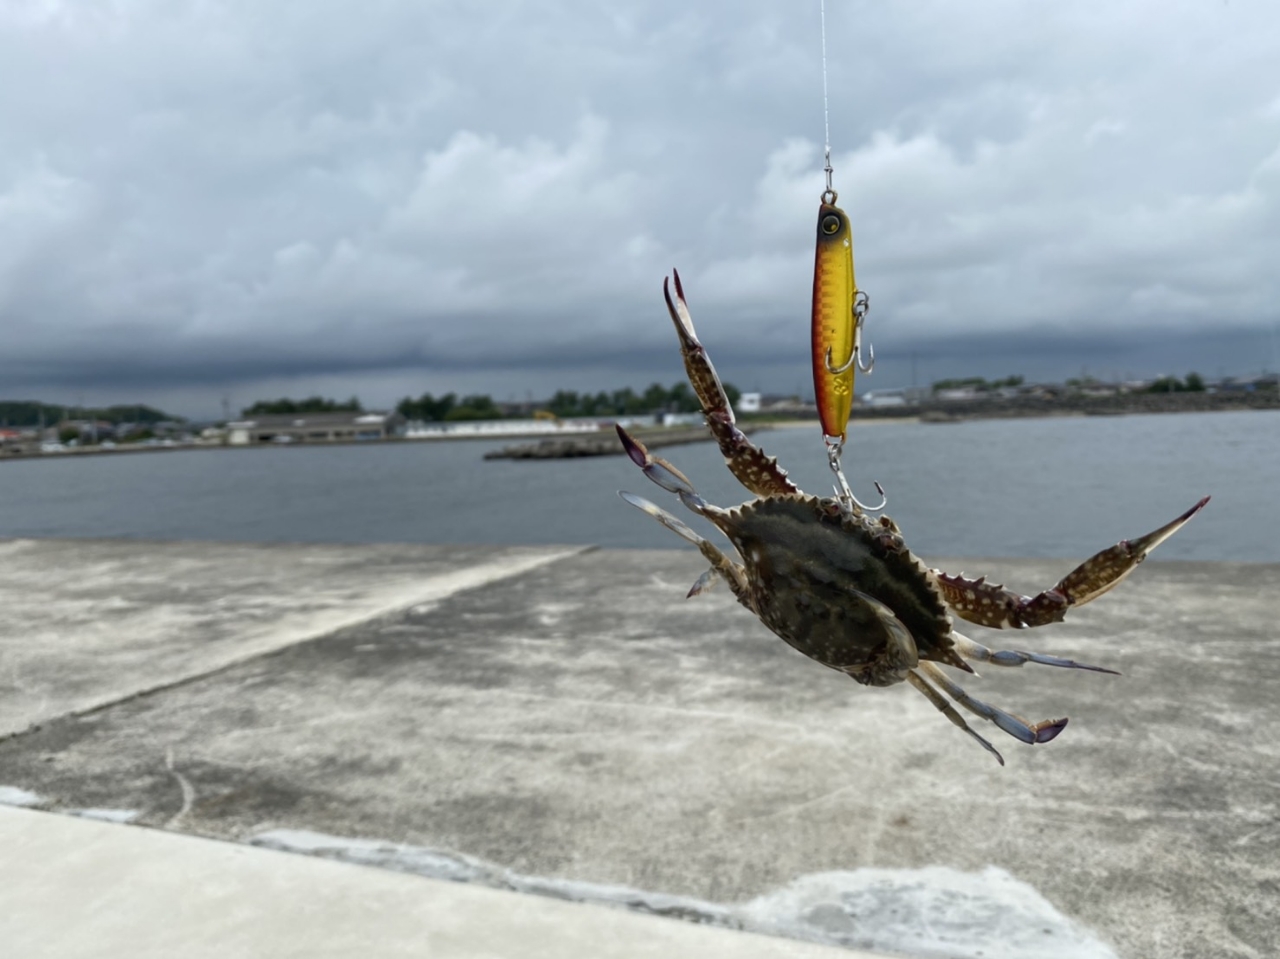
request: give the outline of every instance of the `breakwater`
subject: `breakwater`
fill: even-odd
[[[1104,395],[1070,394],[1058,396],[978,397],[969,400],[933,401],[900,406],[874,407],[861,406],[853,409],[853,419],[887,419],[917,417],[928,420],[943,421],[971,419],[1039,417],[1061,415],[1110,415],[1280,409],[1280,392],[1273,390],[1254,391],[1158,393],[1131,393]]]
[[[483,459],[557,459],[622,454],[623,448],[615,432],[610,430],[595,434],[541,440],[537,442],[513,445],[486,452]],[[706,426],[640,430],[636,430],[633,435],[651,449],[660,447],[706,441],[712,438]],[[746,427],[743,431],[749,433],[760,427]]]

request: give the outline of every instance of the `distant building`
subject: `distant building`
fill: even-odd
[[[682,426],[700,426],[705,424],[706,418],[702,412],[682,413],[673,413],[669,412],[661,414],[660,422],[663,427]]]
[[[56,429],[60,432],[76,431],[82,439],[98,439],[115,436],[115,425],[108,421],[102,420],[74,419],[67,419],[58,423]]]
[[[1066,396],[1069,391],[1065,386],[1058,384],[1030,384],[1022,387],[1021,392],[1022,396],[1039,399],[1056,399]]]
[[[1218,388],[1223,391],[1234,391],[1254,392],[1260,389],[1275,389],[1280,382],[1280,375],[1272,373],[1250,379],[1235,377],[1229,377],[1224,379],[1218,384]]]
[[[1119,385],[1094,382],[1080,387],[1079,391],[1082,395],[1092,397],[1107,397],[1117,395],[1120,391]]]
[[[860,405],[871,408],[894,407],[906,406],[909,402],[906,389],[882,389],[863,393],[858,398]]]
[[[979,396],[978,391],[970,387],[964,387],[962,388],[950,388],[938,389],[934,391],[934,398],[942,402],[966,402],[976,400]]]
[[[597,432],[614,419],[581,418],[464,420],[439,422],[409,421],[403,433],[406,439],[495,438],[566,435]],[[652,425],[652,417],[631,417],[616,419],[626,425],[628,421],[641,420],[646,425]]]
[[[231,445],[254,445],[264,443],[313,443],[382,440],[398,434],[403,429],[404,419],[398,412],[328,412],[324,413],[262,415],[227,423],[227,442]]]
[[[6,428],[0,428],[0,454],[12,454],[30,451],[38,447],[38,441],[37,430],[33,428]]]
[[[797,395],[790,394],[763,394],[760,401],[760,411],[772,414],[787,415],[812,414],[816,409],[813,403],[804,401]]]
[[[736,405],[736,411],[740,413],[757,413],[761,411],[762,398],[762,394],[758,392],[744,392],[740,394],[738,402]]]

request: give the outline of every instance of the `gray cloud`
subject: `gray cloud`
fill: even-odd
[[[219,392],[330,387],[385,402],[391,389],[478,389],[500,395],[554,385],[598,389],[679,376],[658,284],[672,264],[681,267],[703,338],[767,389],[792,389],[802,370],[822,136],[817,14],[768,4],[584,3],[193,3],[67,4],[51,2],[0,7],[0,383],[26,392],[86,390],[109,399],[161,397],[210,410]],[[1215,354],[1231,373],[1268,364],[1257,348],[1217,349],[1204,331],[1221,330],[1223,343],[1265,343],[1280,295],[1280,12],[1265,3],[994,3],[830,4],[831,127],[837,188],[854,221],[859,277],[874,298],[870,332],[882,355],[928,355],[939,376],[966,372],[984,356],[1058,357],[1065,376],[1103,349],[1094,365],[1154,372]]]

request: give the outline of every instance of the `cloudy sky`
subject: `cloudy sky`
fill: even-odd
[[[808,391],[807,325],[823,131],[819,3],[661,0],[362,0],[0,0],[0,397],[88,403],[149,402],[195,417],[274,395],[357,395],[372,407],[425,391],[487,392],[501,399],[674,382],[682,373],[660,292],[664,273],[680,268],[700,332],[724,377],[745,389]],[[1261,0],[1050,2],[1046,0],[829,0],[827,16],[835,184],[854,225],[859,282],[872,296],[868,332],[880,360],[869,388],[966,375],[1237,374],[1274,368],[1280,309],[1280,6]]]

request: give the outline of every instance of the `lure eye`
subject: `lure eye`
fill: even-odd
[[[824,233],[828,235],[834,235],[840,228],[840,221],[838,217],[834,215],[828,215],[821,221],[821,228]]]

